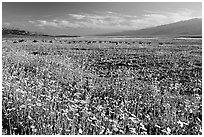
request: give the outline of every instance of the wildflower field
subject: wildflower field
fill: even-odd
[[[11,135],[58,135],[113,135],[117,134],[124,135],[202,135],[202,41],[195,39],[118,39],[104,38],[99,39],[87,38],[57,39],[44,37],[38,38],[31,38],[21,37],[17,38],[3,38],[2,45],[2,134]]]

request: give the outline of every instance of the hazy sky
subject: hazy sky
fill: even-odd
[[[57,34],[80,35],[98,34],[102,33],[113,32],[127,30],[135,30],[154,26],[176,22],[181,20],[185,20],[197,17],[200,18],[202,17],[202,3],[185,2],[173,2],[169,3],[165,2],[161,3],[155,2],[154,3],[148,2],[141,3],[141,2],[94,2],[75,2],[77,3],[69,2],[64,3],[60,2],[32,2],[34,3],[29,2],[25,3],[21,2],[2,2],[2,23],[3,27],[15,27],[32,31],[36,31],[41,32],[48,34]]]

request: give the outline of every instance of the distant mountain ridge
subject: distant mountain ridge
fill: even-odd
[[[71,35],[72,36],[66,35],[48,35],[43,33],[37,32],[32,32],[16,28],[9,28],[3,27],[2,30],[2,36],[13,36],[11,35],[16,36],[20,35],[23,36],[41,36],[56,37],[79,37],[81,36]]]
[[[32,32],[20,29],[16,28],[7,28],[3,27],[2,30],[2,34],[3,36],[8,35],[18,35],[33,36],[49,36],[42,33],[36,32]]]
[[[202,18],[193,18],[193,19],[182,21],[177,22],[169,24],[162,25],[154,27],[137,30],[124,31],[120,32],[111,33],[102,35],[100,36],[187,36],[191,35],[196,36],[194,35],[201,36],[202,36]]]

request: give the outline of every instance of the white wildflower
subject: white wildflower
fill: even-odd
[[[167,128],[167,134],[170,134],[171,132],[171,130],[168,126]]]
[[[179,124],[182,129],[183,126],[183,122],[181,122],[180,119],[177,123]]]
[[[81,135],[82,133],[82,129],[80,127],[79,132]]]

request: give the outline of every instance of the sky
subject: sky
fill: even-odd
[[[117,32],[127,30],[137,30],[145,28],[152,27],[156,26],[194,18],[202,18],[202,2],[135,2],[2,2],[2,27],[13,27],[30,31],[41,32],[45,34],[56,35],[88,35],[101,34],[113,32]]]

